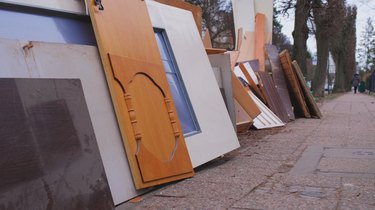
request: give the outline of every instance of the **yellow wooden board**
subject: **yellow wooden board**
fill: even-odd
[[[100,8],[93,0],[88,2],[88,6],[104,69],[122,136],[134,182],[136,188],[139,189],[189,177],[194,174],[183,136],[180,124],[168,84],[146,5],[144,1],[125,0],[121,1],[102,0],[103,8]]]

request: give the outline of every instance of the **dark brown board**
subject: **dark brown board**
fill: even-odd
[[[260,88],[262,92],[266,99],[268,107],[284,122],[289,122],[289,118],[282,102],[279,94],[278,93],[274,83],[270,75],[266,72],[259,71],[257,73],[260,79]]]
[[[271,67],[273,80],[275,84],[277,92],[279,93],[281,100],[288,115],[289,120],[294,120],[295,118],[290,98],[288,91],[286,80],[282,68],[278,54],[279,54],[276,46],[275,45],[267,44],[266,47],[266,54],[269,60]]]

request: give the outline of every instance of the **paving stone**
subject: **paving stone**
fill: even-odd
[[[322,172],[330,172],[351,173],[359,173],[370,174],[374,174],[374,178],[375,176],[375,161],[370,159],[340,158],[329,158],[323,157],[320,161],[320,162],[317,169]]]

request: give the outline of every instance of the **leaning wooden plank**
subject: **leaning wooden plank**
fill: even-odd
[[[144,188],[193,176],[194,173],[183,135],[181,127],[166,76],[145,1],[138,1],[126,0],[124,1],[102,1],[98,3],[94,1],[89,1],[88,6],[104,69],[126,152],[136,189]]]
[[[257,117],[254,120],[253,126],[257,129],[261,129],[268,128],[284,126],[285,124],[268,108],[255,94],[250,91],[249,90],[249,94],[257,105],[260,110],[261,110],[261,114]]]
[[[213,48],[212,46],[210,33],[208,29],[207,28],[203,38],[203,44],[206,49],[209,48],[209,49]]]
[[[255,52],[254,46],[255,44],[255,36],[254,32],[245,31],[244,37],[243,38],[241,42],[241,46],[239,48],[240,54],[238,59],[237,62],[242,62],[251,60],[255,58],[254,52]]]
[[[234,73],[235,72],[231,72],[232,81],[234,98],[235,98],[244,109],[249,116],[253,119],[259,115],[260,114],[260,110],[259,109],[251,98],[248,94],[239,80]]]
[[[182,9],[187,10],[191,12],[194,18],[199,34],[201,35],[202,27],[202,9],[198,6],[179,0],[156,0],[154,1],[168,5]]]
[[[280,97],[280,96],[277,91],[274,83],[270,75],[266,72],[265,72],[260,71],[256,73],[259,75],[260,81],[260,87],[262,92],[266,99],[268,107],[284,122],[288,122],[289,120],[288,116],[285,109]]]
[[[288,50],[283,50],[279,55],[283,70],[289,85],[291,96],[292,101],[295,108],[296,113],[300,116],[307,118],[310,118],[311,116],[307,107],[304,96],[301,89],[299,82],[296,75],[294,71],[293,71],[291,58],[289,54]]]
[[[261,13],[257,13],[255,18],[256,22],[255,29],[255,47],[254,58],[259,60],[259,67],[260,71],[265,71],[265,23],[266,19],[265,15]]]
[[[242,133],[248,131],[253,123],[253,121],[250,117],[242,107],[236,100],[234,100],[234,104],[236,117],[236,127],[237,133]]]
[[[295,118],[291,102],[285,77],[280,61],[278,54],[278,51],[275,45],[266,44],[266,54],[270,62],[272,72],[273,80],[276,86],[277,92],[278,92],[280,96],[287,113],[290,120],[294,120]]]
[[[309,89],[306,84],[306,82],[298,64],[297,61],[293,61],[292,63],[294,72],[296,73],[297,77],[302,88],[302,91],[305,97],[307,105],[309,109],[311,116],[314,117],[321,118],[322,116],[322,115],[319,108],[316,103]]]
[[[265,102],[265,99],[260,90],[257,84],[256,83],[260,84],[254,72],[252,72],[252,69],[248,69],[249,67],[251,68],[248,63],[243,64],[245,63],[240,63],[238,67],[244,76],[246,80],[249,85],[250,89],[259,97],[260,97],[263,102]],[[247,68],[245,65],[247,64]],[[253,76],[250,74],[254,74]]]

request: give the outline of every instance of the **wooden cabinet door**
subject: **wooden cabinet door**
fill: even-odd
[[[99,8],[93,0],[89,6],[90,13],[104,68],[121,132],[136,189],[139,189],[185,178],[193,176],[192,166],[174,104],[163,66],[147,9],[144,1],[136,0],[102,0],[103,8]]]

